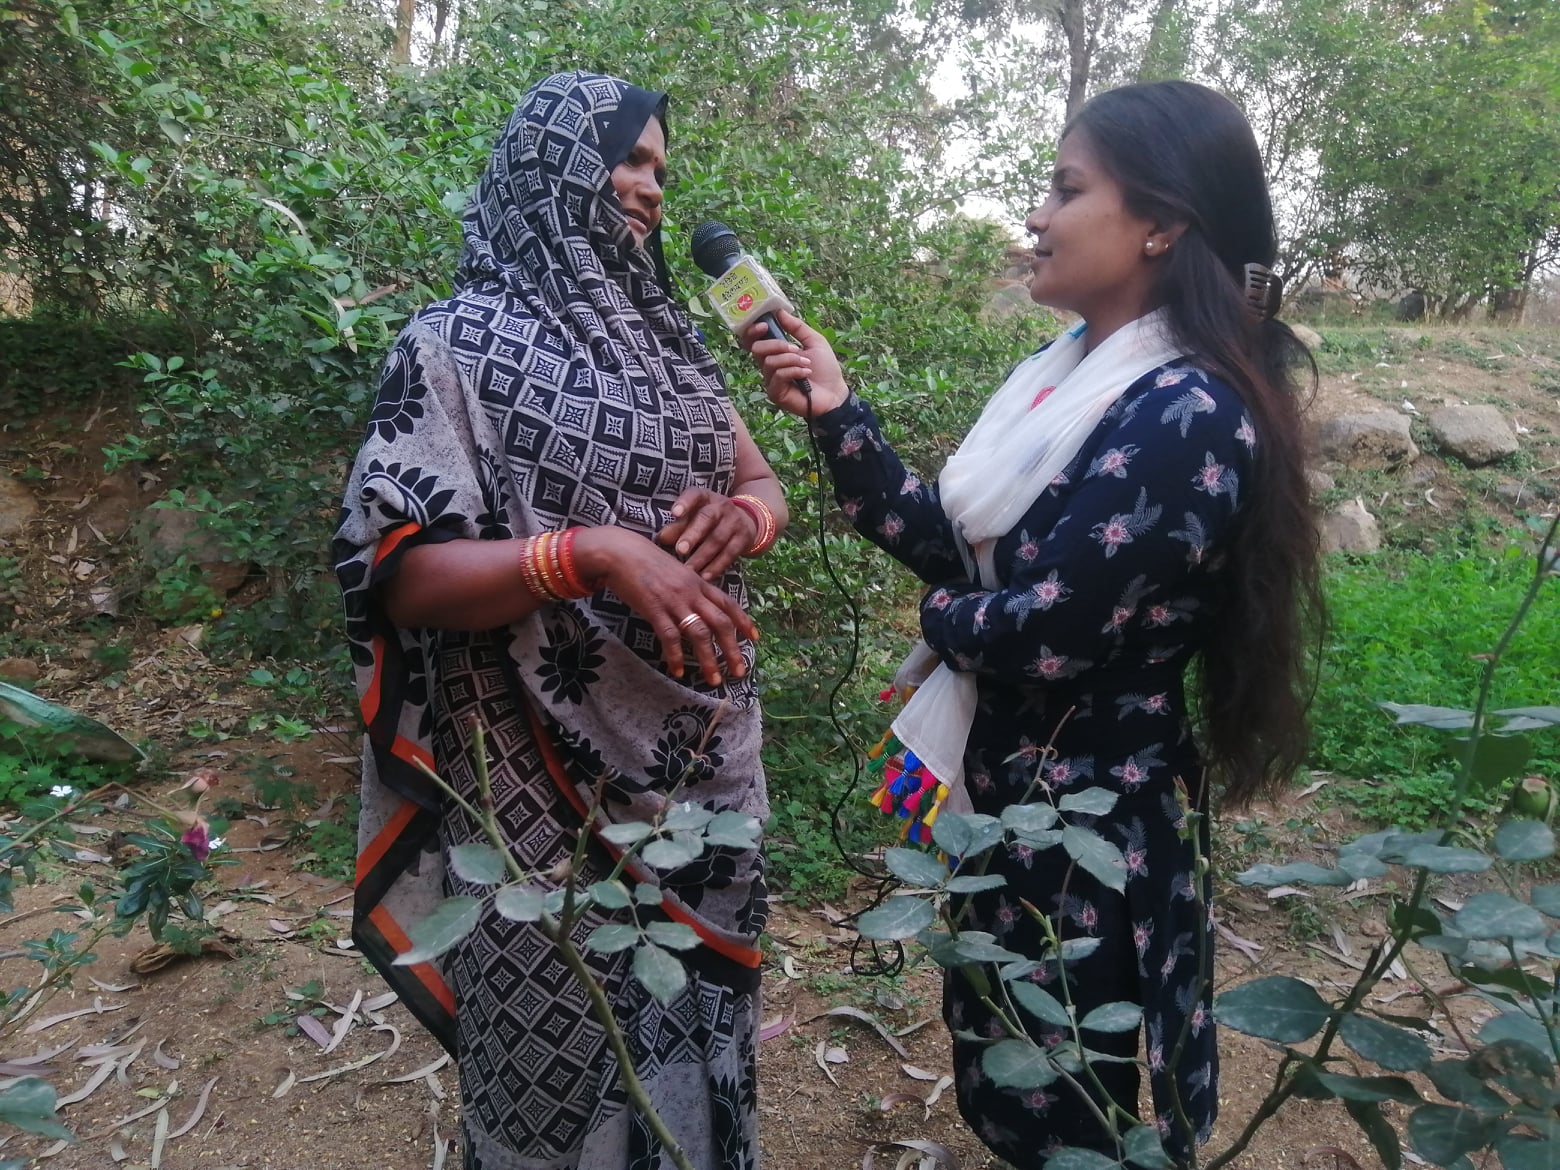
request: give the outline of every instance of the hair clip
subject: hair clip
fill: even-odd
[[[1249,309],[1261,319],[1267,319],[1276,315],[1282,303],[1283,281],[1269,267],[1258,263],[1249,263],[1244,266],[1244,285],[1243,294]]]

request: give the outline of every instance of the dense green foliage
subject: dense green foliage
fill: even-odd
[[[1473,692],[1484,667],[1484,658],[1500,632],[1501,615],[1512,611],[1530,582],[1533,564],[1523,549],[1514,546],[1496,550],[1424,555],[1389,551],[1376,561],[1335,563],[1326,582],[1333,626],[1325,671],[1313,711],[1313,766],[1374,783],[1348,791],[1364,811],[1389,823],[1417,825],[1437,823],[1446,812],[1457,762],[1455,744],[1431,729],[1392,725],[1379,711],[1381,701],[1441,706]],[[1493,688],[1492,705],[1496,709],[1552,703],[1556,686],[1554,630],[1560,627],[1560,590],[1550,589],[1537,598],[1530,618],[1507,650]],[[1560,775],[1560,744],[1552,737],[1534,740],[1528,773]]]

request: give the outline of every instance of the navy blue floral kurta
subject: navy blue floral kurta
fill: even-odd
[[[908,566],[930,586],[921,603],[922,636],[949,667],[978,675],[979,703],[965,756],[967,786],[976,811],[993,814],[1022,797],[1036,776],[1057,792],[1103,785],[1119,793],[1118,804],[1092,827],[1121,848],[1129,869],[1126,891],[1118,894],[1070,865],[1063,851],[1011,847],[989,865],[1008,885],[973,897],[965,925],[992,933],[1011,949],[1038,956],[1043,938],[1019,899],[1049,911],[1063,936],[1099,939],[1095,952],[1066,966],[1069,988],[1081,1016],[1097,1004],[1126,999],[1142,1004],[1155,1116],[1171,1157],[1185,1158],[1188,1136],[1175,1119],[1175,1093],[1198,1140],[1205,1140],[1217,1110],[1217,1059],[1209,991],[1199,997],[1200,970],[1211,970],[1210,922],[1197,898],[1193,847],[1179,835],[1185,821],[1176,785],[1206,807],[1202,764],[1191,731],[1183,685],[1185,667],[1212,632],[1227,584],[1223,554],[1252,464],[1256,434],[1233,388],[1188,365],[1168,365],[1139,378],[1114,404],[1068,466],[995,548],[1006,587],[992,592],[970,583],[934,485],[907,471],[883,438],[870,408],[857,397],[813,422],[833,472],[837,498],[858,531]],[[1036,1153],[1062,1145],[1112,1148],[1099,1122],[1062,1082],[1026,1092],[998,1088],[981,1074],[979,1043],[958,1035],[995,1036],[1002,1032],[963,977],[951,973],[945,987],[944,1015],[952,1031],[960,1112],[990,1148],[1017,1166],[1036,1167]],[[1136,1109],[1138,1065],[1099,1061],[1094,1068],[1117,1102]],[[1089,1048],[1130,1057],[1140,1053],[1138,1035],[1086,1034]],[[1030,977],[1060,995],[1053,963]],[[1030,1018],[1036,1038],[1053,1043],[1062,1037]],[[1186,1039],[1178,1061],[1170,1067],[1184,1024]]]

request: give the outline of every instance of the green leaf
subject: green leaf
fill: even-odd
[[[891,898],[883,905],[861,915],[858,921],[858,931],[863,937],[882,941],[911,939],[935,920],[934,904],[924,898],[913,896],[898,896]]]
[[[1476,747],[1471,770],[1474,780],[1485,789],[1492,788],[1510,779],[1524,774],[1532,754],[1531,741],[1524,735],[1484,734],[1479,740]]]
[[[1370,1101],[1345,1099],[1343,1103],[1346,1110],[1366,1135],[1382,1162],[1384,1170],[1402,1170],[1402,1157],[1400,1142],[1396,1130],[1384,1117],[1378,1104]]]
[[[1073,1022],[1064,1005],[1051,994],[1036,984],[1018,979],[1008,983],[1009,993],[1022,1008],[1042,1021],[1055,1026],[1070,1029]]]
[[[1047,1157],[1045,1162],[1046,1170],[1115,1170],[1119,1164],[1114,1159],[1094,1151],[1076,1147],[1064,1147]]]
[[[1123,1140],[1122,1147],[1124,1161],[1143,1170],[1175,1170],[1174,1164],[1164,1151],[1158,1131],[1154,1126],[1137,1126],[1128,1131]]]
[[[1023,955],[1008,950],[995,942],[994,936],[984,932],[964,931],[951,943],[950,953],[962,962],[972,963],[986,962],[1003,963],[1022,961]]]
[[[1083,959],[1094,953],[1101,946],[1102,940],[1094,937],[1081,937],[1062,940],[1059,953],[1064,964]]]
[[[1532,887],[1529,893],[1530,902],[1538,910],[1551,917],[1560,918],[1560,885],[1541,885]]]
[[[544,910],[545,891],[532,886],[517,884],[511,884],[502,887],[494,893],[494,908],[500,915],[511,921],[534,922],[540,919]]]
[[[1473,724],[1473,712],[1463,709],[1417,704],[1401,704],[1390,702],[1379,702],[1379,706],[1385,710],[1396,715],[1398,724],[1413,724],[1440,730],[1458,730],[1471,728]]]
[[[1118,1001],[1105,1004],[1091,1010],[1081,1021],[1080,1028],[1106,1033],[1118,1033],[1132,1031],[1140,1026],[1142,1018],[1142,1009],[1140,1005],[1124,1001]]]
[[[188,142],[190,135],[189,128],[183,123],[177,119],[165,116],[159,119],[158,124],[160,131],[176,146],[183,146]]]
[[[1508,1134],[1497,1143],[1496,1149],[1504,1170],[1560,1170],[1560,1141],[1527,1137],[1516,1134]]]
[[[1003,833],[1001,822],[997,818],[983,814],[954,814],[945,812],[939,815],[933,826],[933,840],[949,857],[963,859],[977,855],[1000,841]]]
[[[649,906],[658,906],[662,904],[664,899],[663,891],[658,886],[642,882],[635,885],[634,899],[637,904]]]
[[[620,952],[639,943],[640,933],[638,927],[632,924],[608,923],[597,927],[586,940],[586,946],[593,951],[606,954]]]
[[[1470,1110],[1446,1105],[1433,1104],[1421,1106],[1410,1115],[1408,1123],[1409,1140],[1416,1152],[1436,1165],[1447,1166],[1464,1155],[1480,1148],[1488,1142],[1491,1130],[1491,1123]]]
[[[949,893],[966,894],[1003,887],[1007,884],[1006,878],[999,874],[972,874],[955,876],[949,879],[944,887]]]
[[[459,879],[475,884],[492,885],[502,882],[506,875],[505,863],[498,851],[490,845],[476,842],[454,846],[448,851],[451,868]]]
[[[428,961],[441,955],[464,939],[476,925],[482,910],[482,900],[462,895],[446,898],[428,915],[410,926],[407,932],[412,947],[394,960],[394,965],[405,966]]]
[[[1495,834],[1493,843],[1496,853],[1504,860],[1517,862],[1539,860],[1549,857],[1554,853],[1556,844],[1554,834],[1547,825],[1539,821],[1519,820],[1503,823]]]
[[[687,976],[683,965],[674,955],[651,943],[645,943],[634,952],[633,970],[636,977],[658,1002],[664,1006],[670,1004],[686,986]]]
[[[1493,860],[1483,852],[1465,848],[1421,844],[1410,847],[1403,853],[1403,863],[1411,867],[1422,868],[1434,873],[1471,873],[1484,872],[1493,864]]]
[[[1030,1039],[1009,1039],[1000,1041],[986,1050],[982,1057],[982,1070],[998,1087],[1022,1089],[1040,1088],[1052,1083],[1059,1075],[1057,1068],[1042,1049]]]
[[[1295,1043],[1308,1039],[1326,1024],[1331,1010],[1315,990],[1299,980],[1288,976],[1269,976],[1242,984],[1221,996],[1216,1003],[1215,1014],[1219,1022],[1245,1034],[1286,1043]]]
[[[761,822],[754,816],[733,810],[717,813],[704,830],[704,841],[711,846],[720,846],[741,850],[756,849],[762,828]]]
[[[1418,725],[1440,730],[1458,730],[1471,728],[1473,724],[1473,713],[1463,709],[1415,704],[1401,704],[1390,702],[1380,702],[1379,706],[1397,716],[1397,723]]]
[[[1370,1076],[1364,1077],[1335,1074],[1317,1070],[1315,1074],[1317,1082],[1341,1099],[1346,1101],[1377,1102],[1388,1100],[1414,1105],[1423,1103],[1423,1099],[1406,1078],[1390,1076]]]
[[[1454,925],[1458,931],[1469,938],[1482,939],[1522,938],[1545,934],[1549,928],[1541,915],[1531,907],[1505,894],[1489,891],[1473,895],[1454,916]]]
[[[1355,879],[1351,873],[1343,869],[1333,869],[1307,862],[1294,862],[1284,865],[1258,864],[1236,875],[1234,880],[1243,885],[1272,886],[1299,883],[1327,886],[1338,886],[1347,885]]]
[[[623,822],[605,825],[599,831],[599,835],[609,843],[620,846],[630,846],[652,835],[654,831],[653,826],[642,822]]]
[[[662,821],[662,828],[669,832],[686,832],[699,830],[710,824],[716,815],[712,810],[693,802],[678,802],[671,805]]]
[[[1517,731],[1533,730],[1560,725],[1560,707],[1552,706],[1536,706],[1494,710],[1493,715],[1505,717],[1511,720],[1500,730],[1507,733]]]
[[[1044,832],[1053,828],[1058,819],[1057,811],[1048,803],[1039,802],[1023,805],[1009,805],[1004,808],[1001,815],[1002,824],[1010,831],[1032,833]]]
[[[891,848],[885,852],[884,862],[891,873],[911,887],[937,888],[949,877],[948,867],[930,854],[921,850],[901,848]]]
[[[1554,1060],[1553,1046],[1543,1025],[1531,1017],[1515,1010],[1504,1012],[1488,1020],[1479,1030],[1479,1039],[1489,1047],[1503,1041],[1520,1045],[1535,1054],[1547,1065],[1552,1065]]]
[[[699,945],[700,939],[692,927],[682,923],[662,921],[654,921],[646,925],[645,932],[649,939],[660,946],[673,950],[687,950]]]
[[[1348,1047],[1362,1057],[1386,1069],[1393,1071],[1421,1071],[1430,1065],[1432,1057],[1429,1047],[1421,1038],[1409,1031],[1359,1013],[1351,1013],[1343,1016],[1338,1033]]]
[[[1505,1112],[1509,1103],[1498,1093],[1488,1087],[1481,1078],[1470,1071],[1467,1060],[1442,1060],[1434,1063],[1425,1071],[1428,1078],[1440,1094],[1449,1100],[1472,1107],[1478,1112],[1495,1115]]]
[[[703,851],[702,842],[695,836],[679,834],[670,838],[660,838],[650,842],[641,851],[640,856],[647,865],[660,870],[673,870],[696,860]]]
[[[56,1119],[56,1090],[47,1082],[37,1077],[26,1077],[0,1090],[0,1123],[54,1139],[75,1141],[73,1133]]]
[[[1068,824],[1063,830],[1062,844],[1068,855],[1101,884],[1117,892],[1125,890],[1127,870],[1125,860],[1119,848],[1092,830]]]
[[[1060,811],[1098,816],[1107,814],[1114,808],[1119,798],[1118,794],[1103,787],[1097,787],[1066,794],[1060,798],[1057,806]]]
[[[615,880],[594,883],[588,888],[587,892],[595,903],[605,909],[612,910],[626,909],[630,904],[630,896],[625,886]]]

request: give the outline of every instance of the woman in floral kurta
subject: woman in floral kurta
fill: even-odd
[[[1121,848],[1129,869],[1125,894],[1106,889],[1055,849],[1037,853],[1019,845],[993,854],[988,871],[1004,875],[1007,886],[975,897],[964,925],[991,933],[1016,953],[1040,954],[1044,941],[1019,899],[1053,913],[1065,937],[1098,938],[1094,954],[1068,964],[1069,987],[1082,1017],[1090,1005],[1123,1000],[1144,1004],[1147,1056],[1162,1131],[1174,1134],[1166,1060],[1190,1012],[1189,1037],[1179,1065],[1179,1093],[1195,1128],[1205,1134],[1217,1108],[1212,1088],[1217,1060],[1207,995],[1197,996],[1208,920],[1194,895],[1194,850],[1178,836],[1183,819],[1178,783],[1203,805],[1202,767],[1188,720],[1181,676],[1217,614],[1223,583],[1220,554],[1253,459],[1254,434],[1240,400],[1228,385],[1191,366],[1177,364],[1147,375],[1118,399],[1066,469],[996,548],[997,563],[1006,567],[1006,588],[991,592],[969,584],[935,485],[906,470],[882,436],[870,407],[857,397],[815,420],[813,429],[833,473],[838,500],[856,529],[932,584],[920,608],[923,637],[946,663],[980,678],[980,699],[966,754],[967,785],[976,812],[994,814],[1022,799],[1036,775],[1056,793],[1101,785],[1121,794],[1115,809],[1092,826]],[[1046,1144],[1090,1144],[1091,1115],[1058,1102],[1059,1086],[1022,1093],[997,1089],[981,1074],[980,1044],[955,1039],[959,1103],[984,1141],[1015,1163]],[[964,979],[949,979],[944,1014],[954,1033],[1003,1034]],[[1111,1062],[1096,1069],[1117,1102],[1137,1103],[1137,1066]],[[1093,1048],[1122,1051],[1121,1037],[1090,1033]],[[1054,965],[1033,976],[1061,999]],[[1043,1142],[1031,1131],[1043,1119]]]
[[[1126,87],[1094,97],[1062,135],[1050,194],[1025,225],[1036,238],[1031,298],[1082,317],[1078,326],[1014,370],[935,482],[908,471],[885,441],[871,408],[849,390],[828,342],[796,316],[779,316],[796,347],[754,335],[747,340],[773,403],[809,420],[851,524],[928,584],[919,609],[926,651],[911,657],[917,692],[894,725],[914,792],[949,791],[945,807],[997,815],[1041,784],[1055,795],[1100,786],[1118,797],[1109,814],[1080,820],[1120,850],[1127,874],[1121,893],[1095,879],[1058,848],[998,847],[989,862],[1006,883],[967,899],[964,926],[993,934],[1008,950],[1038,957],[1046,940],[1024,904],[1040,909],[1078,954],[1064,969],[1076,1016],[1117,1000],[1142,1005],[1142,1034],[1085,1032],[1093,1077],[1128,1113],[1137,1113],[1140,1069],[1146,1068],[1165,1152],[1181,1163],[1208,1134],[1217,1113],[1217,1055],[1211,1009],[1211,951],[1205,815],[1189,833],[1187,810],[1207,811],[1214,774],[1224,797],[1237,803],[1292,773],[1305,748],[1305,618],[1316,602],[1316,536],[1305,493],[1294,372],[1307,355],[1277,319],[1276,236],[1259,151],[1242,113],[1205,87],[1171,81]],[[997,1086],[981,1066],[987,1043],[1006,1034],[963,970],[944,984],[960,1110],[986,1144],[1018,1168],[1037,1170],[1063,1145],[1116,1153],[1116,1137],[1063,1079],[1028,1091]],[[1059,995],[1063,973],[1052,960],[1026,976]],[[1060,1031],[1025,1013],[1022,1022],[1043,1045],[1061,1041]],[[1198,688],[1188,703],[1187,670],[1195,659]]]

